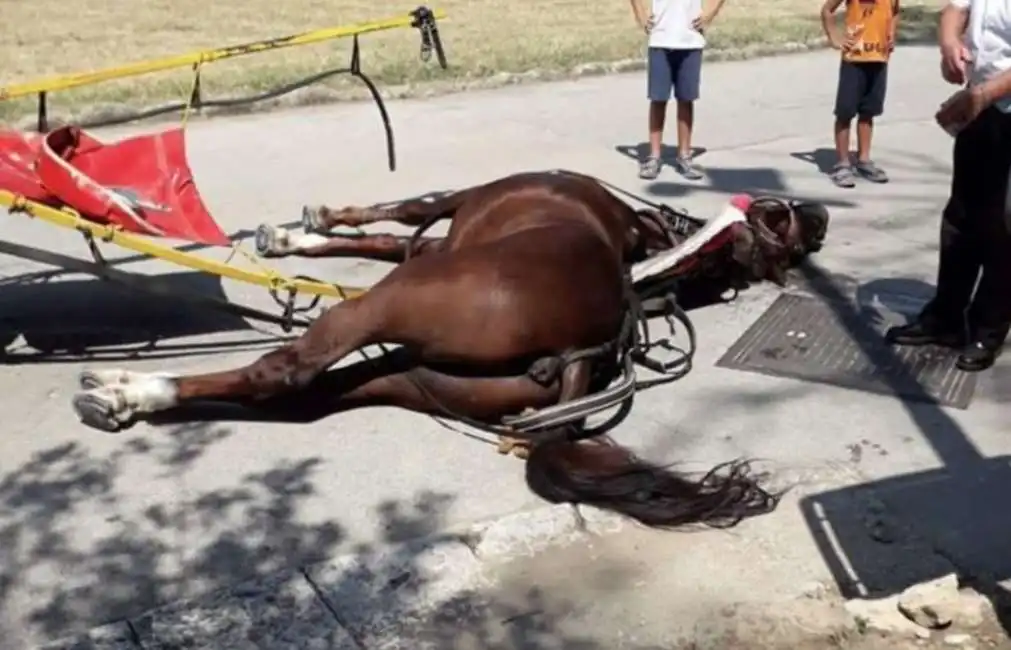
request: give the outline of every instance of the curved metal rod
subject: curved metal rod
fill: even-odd
[[[387,143],[388,165],[391,172],[396,170],[395,144],[391,121],[385,103],[373,81],[361,71],[346,67],[331,69],[258,94],[235,98],[214,100],[202,100],[196,108],[210,108],[233,107],[256,103],[285,95],[294,91],[314,84],[329,77],[341,74],[348,74],[363,81],[367,87],[381,114]],[[108,119],[80,122],[81,128],[94,128],[119,125],[180,111],[186,108],[188,102],[178,102],[145,111]]]
[[[395,146],[393,130],[390,118],[387,109],[378,89],[368,76],[359,69],[350,71],[351,75],[359,79],[364,82],[369,90],[374,101],[379,109],[385,133],[386,138],[389,170],[392,172],[396,170],[396,163]]]
[[[252,104],[282,96],[297,90],[314,84],[329,77],[341,74],[349,74],[353,71],[348,67],[343,66],[318,73],[258,94],[234,98],[213,100],[203,100],[198,104],[194,104],[193,108],[204,108],[231,107]],[[78,124],[83,128],[93,128],[118,125],[150,118],[165,114],[184,110],[188,102],[178,102],[125,116],[84,122]]]

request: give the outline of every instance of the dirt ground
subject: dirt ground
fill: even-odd
[[[989,602],[969,592],[979,605],[980,620],[956,619],[948,628],[932,631],[922,628],[884,633],[847,611],[842,597],[816,557],[806,531],[771,517],[741,524],[740,530],[679,533],[650,531],[635,527],[513,561],[496,569],[501,585],[489,601],[499,640],[459,645],[460,650],[544,650],[555,648],[653,650],[893,650],[917,648],[1011,649],[1011,642]]]

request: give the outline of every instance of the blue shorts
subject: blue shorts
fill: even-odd
[[[702,58],[702,49],[670,49],[649,47],[648,51],[647,72],[648,100],[665,103],[673,96],[677,101],[688,102],[699,98]]]

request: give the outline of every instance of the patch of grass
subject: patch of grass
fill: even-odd
[[[63,73],[94,69],[155,57],[285,35],[323,27],[404,15],[417,4],[377,3],[361,0],[250,0],[240,3],[193,0],[75,0],[71,11],[66,0],[0,0],[6,30],[0,46],[3,85]],[[582,63],[641,58],[646,43],[625,0],[591,3],[581,0],[446,0],[429,5],[449,13],[439,25],[452,69],[443,72],[433,61],[423,65],[419,60],[419,39],[415,30],[394,30],[362,37],[363,69],[382,85],[420,83],[433,78],[475,79],[503,72],[568,69]],[[819,5],[808,0],[729,0],[709,32],[710,48],[720,50],[809,42],[820,38]],[[347,61],[350,39],[216,62],[204,69],[202,82],[206,97],[217,97],[265,90]],[[115,81],[59,93],[51,99],[56,110],[99,104],[127,104],[136,108],[188,96],[191,74],[185,70]],[[930,25],[932,31],[937,9],[922,0],[915,0],[907,9],[907,20]],[[0,121],[34,113],[35,99],[0,103]],[[323,83],[337,89],[357,82],[339,76]]]

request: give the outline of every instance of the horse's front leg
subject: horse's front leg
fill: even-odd
[[[366,295],[340,303],[326,311],[294,342],[267,353],[248,366],[214,373],[176,377],[169,373],[143,373],[120,370],[86,371],[80,377],[81,391],[73,397],[73,406],[80,419],[89,426],[108,431],[116,431],[140,416],[177,407],[191,402],[213,400],[239,403],[262,400],[301,390],[327,369],[355,349],[380,341],[384,335],[380,324],[383,319],[382,303],[376,304]]]
[[[338,226],[345,226],[359,228],[365,225],[383,221],[394,222],[413,227],[418,227],[432,220],[451,219],[470,193],[468,189],[429,199],[412,199],[397,204],[362,207],[352,206],[336,209],[324,205],[316,206],[304,206],[302,214],[302,226],[306,233],[326,233]]]
[[[312,258],[343,257],[353,257],[397,263],[405,261],[409,252],[411,257],[418,256],[441,248],[445,239],[439,238],[419,237],[412,243],[410,237],[383,234],[354,236],[329,236],[317,234],[305,234],[264,224],[258,227],[255,240],[257,253],[263,257],[281,257],[294,256]]]

